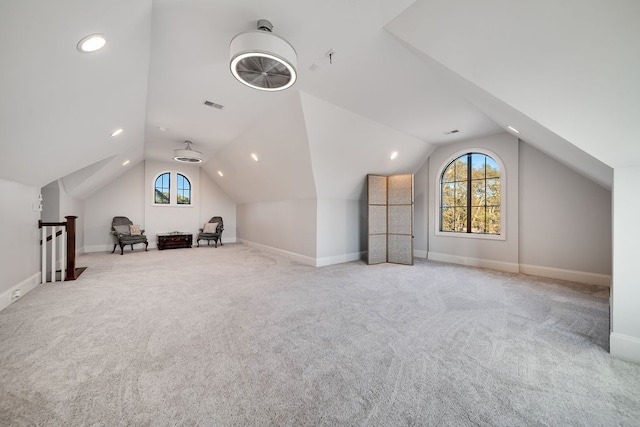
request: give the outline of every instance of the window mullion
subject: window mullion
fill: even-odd
[[[471,183],[472,175],[472,167],[471,160],[472,162],[471,154],[468,154],[467,157],[467,233],[471,233],[472,204],[472,193],[471,195],[472,187]]]

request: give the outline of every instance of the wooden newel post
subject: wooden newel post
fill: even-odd
[[[78,216],[66,216],[67,242],[67,259],[66,280],[76,280],[75,271],[75,252],[76,254],[75,244],[76,228],[75,221]]]

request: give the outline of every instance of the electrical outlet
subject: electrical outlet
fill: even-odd
[[[12,300],[16,300],[20,298],[21,296],[21,290],[19,289],[15,290],[14,290],[12,294]]]

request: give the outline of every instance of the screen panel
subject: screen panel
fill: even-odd
[[[409,174],[404,174],[402,175],[394,175],[388,177],[388,205],[403,204],[413,204],[413,175]]]
[[[368,241],[368,265],[383,263],[387,262],[387,235],[386,234],[382,235],[370,235]]]
[[[387,177],[383,176],[372,175],[368,175],[368,203],[370,204],[387,205]]]
[[[369,205],[369,234],[387,234],[387,206]]]
[[[374,264],[388,262],[413,265],[413,174],[408,174],[390,176],[368,175],[367,180],[368,210],[368,264]]]
[[[388,208],[388,234],[412,234],[412,217],[411,213],[412,209],[412,205],[390,205]]]
[[[387,261],[393,263],[413,265],[413,244],[411,235],[394,235],[390,234],[388,237],[388,248]]]

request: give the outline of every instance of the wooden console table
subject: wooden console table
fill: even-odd
[[[192,248],[192,234],[179,232],[172,232],[168,233],[157,234],[157,246],[158,250],[168,249],[175,248]]]

